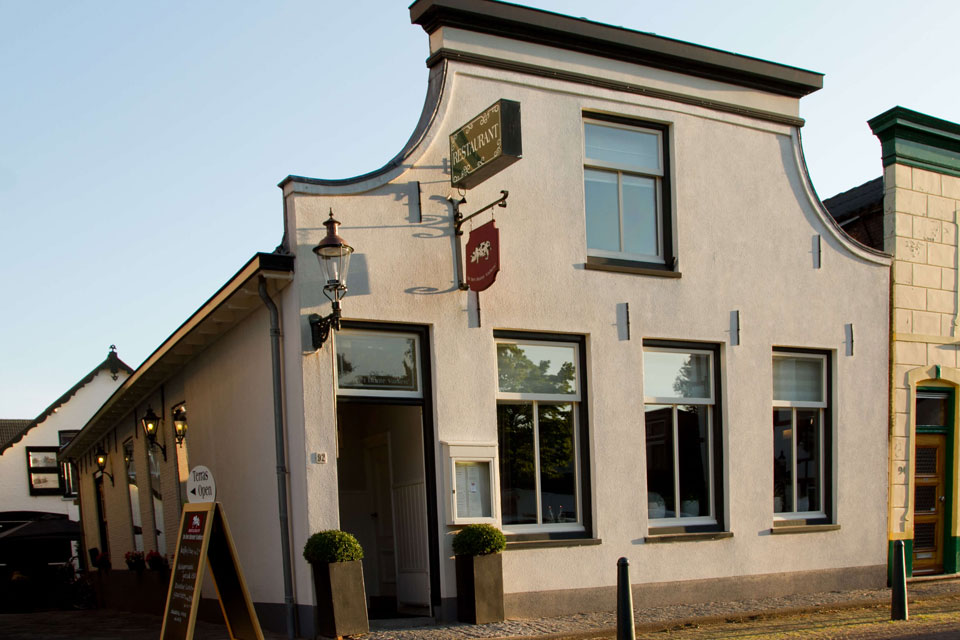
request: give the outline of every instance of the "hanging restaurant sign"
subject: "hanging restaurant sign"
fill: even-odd
[[[470,289],[476,292],[483,291],[493,284],[499,270],[499,231],[495,225],[495,221],[491,221],[471,231],[466,246],[466,282]]]
[[[520,115],[520,102],[501,99],[449,136],[452,187],[461,188],[472,188],[520,159],[522,154]]]

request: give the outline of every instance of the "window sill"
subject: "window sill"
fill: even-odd
[[[734,533],[727,531],[718,531],[714,532],[669,533],[661,534],[652,534],[644,537],[644,542],[648,544],[657,543],[687,542],[717,540],[721,539],[732,538]]]
[[[837,524],[784,524],[782,525],[776,525],[770,529],[770,533],[774,535],[798,534],[809,533],[814,533],[840,530],[841,526]]]
[[[600,545],[603,540],[595,538],[574,538],[510,541],[508,537],[505,551],[516,551],[528,549],[535,549],[565,547],[590,546]]]
[[[596,258],[588,258],[588,260],[584,265],[584,270],[593,270],[651,276],[676,279],[681,278],[681,272],[660,268],[641,266],[644,263],[636,263],[636,265],[624,264],[615,264],[604,260],[604,262],[595,262]]]

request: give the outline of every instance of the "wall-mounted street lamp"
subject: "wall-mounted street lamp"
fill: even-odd
[[[323,318],[318,314],[310,314],[309,320],[313,345],[314,349],[320,349],[327,338],[331,329],[340,330],[341,306],[340,301],[347,290],[346,280],[350,257],[354,250],[336,233],[340,222],[334,219],[331,208],[328,219],[324,223],[327,229],[327,234],[313,250],[317,257],[326,279],[323,289],[325,296],[332,302],[332,312]]]
[[[172,417],[175,439],[178,446],[182,447],[183,440],[185,439],[188,427],[187,422],[187,415],[185,407],[185,403],[181,403],[175,406],[172,411]]]
[[[110,478],[112,487],[115,483],[113,474],[105,471],[107,459],[107,454],[101,445],[95,453],[95,462],[97,466],[100,477],[105,475]]]
[[[161,418],[154,413],[151,406],[149,407],[141,420],[141,424],[149,445],[158,447],[162,451],[164,462],[167,458],[165,446],[161,444],[157,441],[157,436],[160,428]]]

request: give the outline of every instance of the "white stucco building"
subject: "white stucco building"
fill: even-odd
[[[0,420],[0,531],[8,531],[30,522],[46,518],[64,518],[79,522],[80,511],[77,502],[78,479],[72,464],[58,462],[57,453],[82,427],[132,370],[118,358],[116,351],[111,349],[105,359],[32,420]],[[0,564],[6,565],[24,552],[23,544],[30,537],[18,536],[16,545],[11,545],[9,540],[0,540]],[[62,561],[69,557],[69,545],[53,543],[53,549],[44,544],[31,548],[30,552]],[[32,562],[31,558],[20,559]]]
[[[335,181],[291,176],[282,181],[284,254],[259,254],[160,346],[90,421],[66,452],[80,461],[83,503],[93,498],[91,455],[98,445],[130,446],[137,461],[149,452],[135,425],[148,407],[164,416],[165,461],[156,461],[162,506],[131,503],[127,486],[104,487],[107,516],[103,525],[85,515],[85,530],[100,527],[114,555],[135,546],[130,512],[168,532],[176,526],[187,468],[203,463],[214,472],[252,593],[266,626],[282,626],[285,592],[275,457],[271,320],[263,294],[278,306],[278,370],[292,577],[287,596],[308,625],[313,583],[299,552],[311,532],[338,527],[354,533],[365,547],[364,571],[372,612],[396,610],[448,617],[456,594],[450,537],[463,522],[486,521],[502,527],[509,540],[503,559],[506,614],[516,617],[613,608],[617,558],[629,558],[637,602],[653,604],[883,584],[886,561],[888,326],[889,257],[848,239],[824,210],[809,182],[799,142],[798,99],[822,86],[819,74],[616,27],[485,0],[417,0],[410,15],[429,35],[430,80],[423,114],[404,150],[377,172]],[[451,187],[451,134],[502,99],[519,105],[522,158],[463,192]],[[314,254],[331,210],[354,249],[341,329],[315,350],[308,317],[330,311]],[[466,234],[495,217],[500,234],[497,282],[481,293],[460,290],[455,213],[470,214],[502,196],[508,200],[463,225]],[[171,410],[182,403],[190,418],[184,446],[172,445]],[[143,535],[142,546],[173,554],[175,540]]]

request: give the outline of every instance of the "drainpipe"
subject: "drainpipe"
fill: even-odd
[[[276,455],[279,513],[284,590],[284,599],[287,621],[287,640],[294,640],[296,627],[295,608],[291,570],[291,558],[289,536],[289,521],[286,479],[287,474],[284,441],[280,352],[281,333],[279,326],[279,316],[277,307],[267,293],[265,277],[259,276],[259,293],[270,314],[270,328],[271,344]]]

